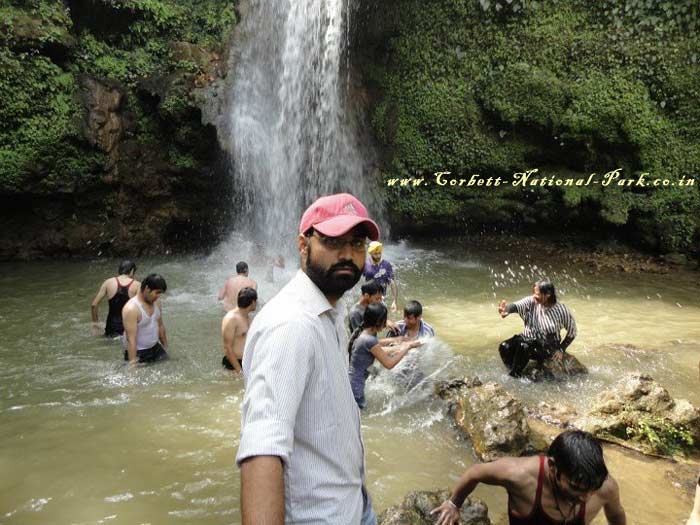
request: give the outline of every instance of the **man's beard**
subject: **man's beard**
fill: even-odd
[[[311,246],[308,244],[307,255],[306,274],[322,292],[324,295],[337,298],[341,297],[344,292],[354,287],[359,280],[362,274],[362,269],[358,268],[351,260],[343,260],[333,265],[327,270],[318,265],[313,262],[312,257]],[[334,274],[334,271],[342,268],[347,268],[352,270],[353,274]]]

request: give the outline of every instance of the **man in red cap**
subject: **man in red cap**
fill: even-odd
[[[337,194],[319,198],[302,215],[297,241],[301,259],[301,270],[256,316],[249,330],[243,358],[243,370],[246,386],[242,408],[242,428],[237,460],[241,470],[241,510],[243,525],[296,523],[376,525],[376,517],[365,489],[364,457],[360,431],[360,417],[347,376],[347,336],[343,325],[345,313],[339,298],[360,280],[366,255],[367,239],[376,240],[380,231],[360,201],[350,194]]]

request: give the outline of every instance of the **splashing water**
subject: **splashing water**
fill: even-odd
[[[320,195],[342,191],[352,192],[376,215],[380,206],[365,180],[367,152],[358,151],[356,131],[350,117],[353,112],[347,97],[348,83],[342,80],[347,72],[349,4],[346,0],[310,0],[302,2],[251,0],[249,12],[242,22],[233,52],[234,74],[229,99],[228,137],[224,146],[230,152],[238,199],[236,212],[247,233],[270,249],[289,254],[296,227],[304,208]]]

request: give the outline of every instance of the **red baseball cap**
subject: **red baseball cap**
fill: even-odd
[[[366,208],[355,196],[346,193],[323,196],[309,206],[302,216],[299,231],[303,234],[312,227],[320,233],[329,237],[338,237],[343,235],[359,224],[364,224],[367,228],[369,238],[376,241],[379,237],[379,229],[376,223],[369,218]]]

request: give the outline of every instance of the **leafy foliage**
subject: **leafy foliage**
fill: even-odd
[[[97,181],[105,173],[106,159],[103,153],[88,144],[81,133],[80,124],[83,114],[78,98],[78,77],[84,75],[119,83],[127,92],[128,111],[136,117],[136,138],[145,144],[166,143],[164,147],[176,166],[190,168],[197,165],[186,142],[176,138],[182,134],[170,120],[188,116],[194,102],[188,97],[195,76],[202,73],[200,65],[183,59],[174,52],[175,44],[198,46],[205,50],[219,51],[236,20],[233,0],[99,0],[90,3],[89,9],[74,1],[72,13],[61,0],[14,0],[3,2],[0,8],[0,161],[0,192],[71,191]],[[169,76],[177,74],[185,79],[173,89],[157,94],[163,98],[159,109],[141,96],[144,84],[163,85]],[[121,27],[119,31],[104,30],[112,27]],[[190,145],[193,134],[189,132]]]
[[[630,179],[644,172],[672,181],[675,185],[661,188],[618,187],[498,188],[423,187],[387,189],[391,209],[420,229],[441,221],[460,228],[469,225],[496,225],[500,227],[605,228],[622,233],[653,250],[697,252],[700,230],[700,116],[698,8],[696,1],[614,0],[592,3],[581,0],[546,1],[508,0],[437,0],[428,4],[414,0],[394,0],[391,20],[395,19],[386,66],[374,64],[365,71],[382,96],[373,113],[374,131],[391,155],[384,167],[386,178],[427,176],[436,171],[449,171],[458,176],[511,177],[513,173],[536,167],[554,176],[601,174],[620,167]],[[695,179],[695,186],[677,186],[681,180]]]
[[[654,452],[666,455],[672,455],[683,452],[687,452],[696,445],[690,431],[681,425],[676,426],[671,422],[663,418],[649,416],[649,417],[637,420],[634,424],[626,427],[625,432],[625,438],[632,439],[645,444]]]

